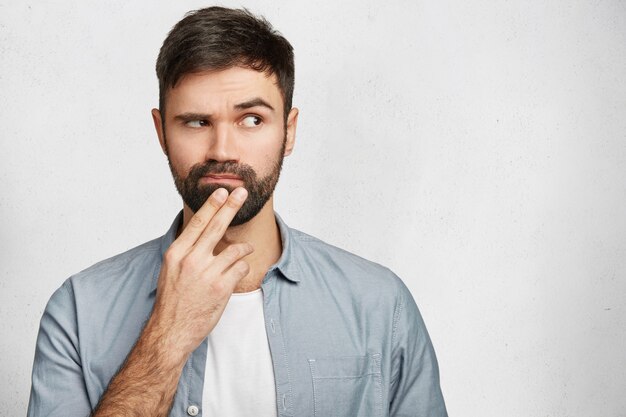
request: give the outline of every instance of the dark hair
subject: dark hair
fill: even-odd
[[[184,74],[209,70],[221,70],[236,66],[241,66],[276,75],[279,88],[283,96],[285,121],[291,108],[294,85],[294,58],[292,45],[264,18],[254,15],[246,9],[232,9],[221,7],[209,7],[190,12],[172,28],[162,46],[156,64],[156,70],[159,83],[159,107],[162,113],[165,111],[165,100],[168,89],[174,87]]]

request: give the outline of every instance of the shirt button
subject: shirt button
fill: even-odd
[[[187,409],[187,411],[188,415],[193,416],[197,416],[199,412],[199,408],[198,407],[194,405],[190,405]]]

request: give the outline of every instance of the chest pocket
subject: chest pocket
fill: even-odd
[[[309,360],[313,386],[314,404],[314,416],[319,417],[376,417],[383,416],[382,397],[382,382],[380,354],[370,354],[365,356],[331,357],[318,358]]]

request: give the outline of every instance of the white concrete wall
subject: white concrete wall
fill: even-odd
[[[626,3],[615,0],[588,2],[572,0],[532,1],[289,1],[251,0],[245,6],[266,16],[294,45],[297,59],[296,104],[302,110],[296,152],[287,159],[277,194],[277,208],[288,224],[392,268],[407,282],[423,312],[439,357],[443,389],[451,416],[624,417],[626,406]],[[0,275],[0,416],[23,415],[27,404],[34,347],[39,318],[50,294],[70,275],[98,261],[163,233],[181,205],[153,132],[149,110],[157,104],[157,83],[153,68],[158,49],[168,30],[187,10],[207,5],[204,1],[1,1],[0,6]]]

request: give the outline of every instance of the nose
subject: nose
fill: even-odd
[[[207,160],[214,160],[220,162],[237,162],[239,159],[239,153],[238,146],[232,126],[228,126],[228,124],[215,124],[210,135],[209,142],[205,158]]]

